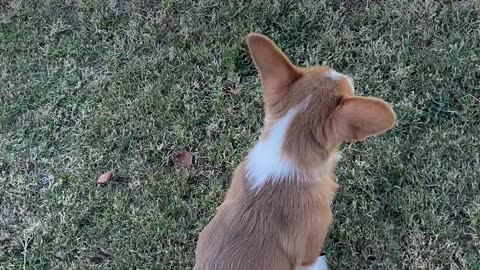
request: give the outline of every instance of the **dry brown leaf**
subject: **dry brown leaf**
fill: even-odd
[[[115,170],[111,170],[111,171],[105,173],[100,176],[97,180],[97,184],[104,184],[112,178],[114,171]]]
[[[186,151],[183,151],[176,153],[174,157],[174,165],[177,167],[188,168],[192,166],[192,155],[190,152]]]

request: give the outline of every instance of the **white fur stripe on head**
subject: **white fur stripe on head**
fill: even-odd
[[[345,78],[347,79],[353,93],[354,91],[354,84],[353,79],[349,76],[345,75],[334,70],[332,70],[328,72],[327,71],[326,76],[334,80],[337,80]]]
[[[352,91],[353,94],[355,91],[354,87],[354,83],[353,79],[349,76],[347,76],[347,79]]]
[[[345,75],[334,70],[332,70],[328,72],[327,71],[326,76],[334,80],[337,80],[345,77]]]

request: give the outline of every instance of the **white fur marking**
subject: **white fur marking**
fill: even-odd
[[[349,84],[351,88],[353,94],[355,92],[354,89],[354,83],[353,79],[349,76],[346,76]]]
[[[352,92],[354,93],[354,83],[353,79],[349,76],[345,75],[334,70],[332,70],[327,73],[326,72],[326,76],[334,80],[339,80],[345,78],[347,79],[349,84],[351,87]]]
[[[316,261],[313,265],[309,266],[297,267],[296,270],[328,270],[328,267],[325,256],[319,256]]]
[[[252,184],[252,188],[254,189],[260,186],[269,179],[275,181],[293,175],[296,171],[295,165],[286,157],[282,153],[282,148],[286,132],[292,120],[300,110],[304,108],[306,104],[304,103],[289,110],[286,115],[276,122],[273,126],[266,141],[258,141],[254,148],[250,153],[247,159],[247,163],[246,167],[247,175]]]
[[[326,76],[334,80],[337,80],[345,77],[345,75],[334,70],[332,70],[327,73],[326,72]]]
[[[270,176],[272,180],[291,175],[295,170],[294,166],[290,160],[283,156],[281,150],[286,132],[291,121],[297,113],[296,110],[292,109],[281,119],[276,123],[274,125],[270,132],[268,139],[265,142],[259,141],[251,152],[248,158],[247,168],[247,172],[254,188],[261,186]]]

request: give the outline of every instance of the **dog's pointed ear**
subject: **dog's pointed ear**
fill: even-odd
[[[395,125],[396,119],[396,115],[388,103],[380,99],[368,97],[347,97],[343,99],[335,110],[332,115],[332,122],[337,143],[340,143],[346,141],[360,141],[372,136],[381,134],[390,129]]]
[[[247,44],[252,58],[260,74],[264,89],[266,92],[279,90],[289,86],[293,81],[299,77],[299,72],[296,67],[292,64],[282,51],[278,48],[272,40],[262,34],[252,33],[247,36]]]

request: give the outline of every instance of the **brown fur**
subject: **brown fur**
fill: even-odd
[[[200,235],[196,252],[196,270],[254,270],[259,269],[292,270],[301,265],[311,265],[321,252],[332,218],[330,207],[337,187],[333,174],[335,164],[334,157],[343,141],[360,140],[383,133],[394,125],[396,117],[391,108],[382,100],[371,98],[355,97],[346,78],[332,79],[325,75],[333,69],[327,67],[301,68],[294,66],[275,44],[270,39],[258,34],[250,34],[247,39],[250,52],[260,73],[264,89],[263,95],[266,115],[265,128],[260,140],[267,140],[273,124],[292,108],[303,103],[308,104],[291,122],[286,134],[282,148],[283,154],[291,160],[301,173],[292,178],[274,182],[266,181],[261,187],[253,189],[246,176],[245,162],[241,163],[234,172],[233,180],[225,198],[216,215]]]

